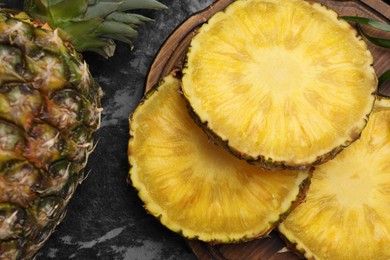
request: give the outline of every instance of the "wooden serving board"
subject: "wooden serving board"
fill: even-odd
[[[191,16],[177,28],[167,39],[158,52],[147,76],[145,92],[149,90],[174,69],[182,66],[191,40],[195,34],[196,30],[212,16],[217,12],[226,8],[234,0],[218,0],[205,9]],[[186,240],[198,259],[236,260],[240,259],[251,260],[290,260],[299,259],[296,255],[286,249],[285,244],[274,230],[269,237],[244,243],[216,245],[212,245],[196,240]],[[390,6],[381,0],[317,0],[315,1],[323,4],[335,10],[341,15],[368,17],[388,23],[390,23]],[[377,75],[381,75],[385,71],[390,69],[390,50],[375,46],[368,42],[369,48],[374,57],[374,67]],[[390,38],[390,33],[379,32],[369,28],[364,27],[364,31],[377,37],[383,37]],[[387,82],[382,91],[385,94],[390,95],[390,82]]]

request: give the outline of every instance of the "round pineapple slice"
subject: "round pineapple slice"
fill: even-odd
[[[133,186],[138,190],[147,210],[170,229],[187,237],[212,242],[230,242],[246,240],[268,234],[290,209],[303,193],[310,172],[301,170],[289,170],[270,173],[236,158],[208,140],[207,136],[193,121],[187,112],[185,102],[178,92],[180,81],[172,76],[168,76],[158,88],[151,91],[135,111],[131,119],[129,149],[130,175]]]
[[[231,4],[225,11],[217,13],[199,31],[191,43],[184,72],[182,89],[195,115],[212,138],[222,145],[228,148],[237,156],[264,167],[304,167],[308,165],[321,163],[332,158],[346,146],[358,138],[367,121],[367,115],[371,112],[377,83],[377,79],[372,66],[373,59],[364,41],[346,21],[339,19],[336,13],[317,3],[310,3],[300,0],[238,0]]]
[[[382,99],[377,102],[373,112],[370,117],[367,127],[363,130],[361,138],[342,152],[334,159],[320,166],[314,171],[310,188],[307,194],[306,202],[299,205],[286,219],[279,227],[282,234],[308,259],[332,259],[355,260],[390,259],[390,166],[389,162],[390,146],[390,100]]]

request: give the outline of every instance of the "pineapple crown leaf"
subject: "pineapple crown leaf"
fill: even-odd
[[[97,17],[105,17],[110,14],[117,10],[118,8],[122,3],[123,2],[102,2],[94,5],[90,5],[85,15],[85,19],[89,19]]]
[[[113,12],[106,17],[107,20],[110,20],[119,22],[127,24],[133,27],[138,27],[136,26],[142,24],[145,22],[150,22],[154,20],[138,14],[119,12]]]
[[[54,24],[58,22],[71,20],[77,17],[83,17],[88,7],[88,1],[86,0],[31,0],[25,0],[25,9],[29,14],[35,18]]]
[[[112,56],[115,50],[115,43],[113,40],[123,41],[133,47],[132,41],[138,34],[136,30],[138,25],[154,20],[139,14],[129,13],[128,11],[136,9],[163,9],[167,7],[156,0],[25,0],[24,4],[25,10],[30,16],[50,25],[54,29],[59,29],[59,34],[63,39],[72,43],[76,50],[80,52],[89,51],[93,51],[107,58]]]
[[[121,3],[118,9],[118,11],[126,11],[136,9],[163,9],[167,8],[166,6],[159,2],[155,0],[90,0],[88,1],[93,4],[90,5],[97,5],[101,3],[116,3],[120,2]]]
[[[103,35],[109,35],[109,37],[119,35],[130,38],[135,38],[138,34],[136,30],[130,26],[129,25],[114,21],[103,21],[105,22],[101,23],[97,29],[97,32]]]

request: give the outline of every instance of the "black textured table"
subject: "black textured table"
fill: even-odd
[[[159,11],[141,11],[156,21],[139,27],[139,35],[135,42],[135,48],[131,51],[126,44],[119,44],[115,56],[108,61],[93,54],[86,54],[85,57],[90,66],[92,73],[104,90],[102,125],[95,138],[98,142],[96,149],[90,157],[86,172],[90,172],[87,179],[79,186],[68,206],[67,215],[37,255],[37,260],[44,259],[119,259],[170,259],[194,259],[194,256],[183,239],[162,226],[156,219],[146,213],[134,189],[127,186],[126,179],[129,168],[127,157],[128,129],[128,117],[137,105],[143,94],[146,75],[157,51],[164,41],[175,28],[191,14],[209,5],[213,0],[178,0],[174,1],[162,0],[170,9]],[[22,0],[0,0],[9,7],[22,9]]]

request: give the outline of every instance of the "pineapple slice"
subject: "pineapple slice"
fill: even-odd
[[[310,3],[300,0],[238,0],[233,3],[223,12],[218,13],[203,25],[191,43],[184,72],[182,89],[195,115],[209,134],[220,144],[228,148],[237,156],[264,167],[304,167],[308,165],[322,163],[331,158],[345,147],[358,138],[367,121],[367,116],[372,109],[377,81],[375,73],[372,67],[373,59],[364,42],[345,20],[340,20],[335,12],[317,3]]]
[[[390,100],[383,99],[377,101],[373,112],[370,117],[367,127],[363,131],[361,138],[341,153],[334,159],[318,167],[314,172],[310,188],[308,192],[306,202],[298,206],[279,227],[283,235],[300,251],[309,259],[333,259],[352,260],[390,259],[390,166],[388,157],[390,153]]]
[[[229,242],[246,240],[267,234],[289,210],[302,193],[306,185],[309,172],[301,170],[289,170],[270,173],[236,158],[208,140],[207,135],[193,122],[186,109],[186,104],[178,92],[180,81],[171,75],[166,77],[158,88],[151,91],[135,111],[131,119],[129,149],[130,175],[133,186],[139,191],[139,195],[149,212],[160,220],[164,225],[188,238],[197,238],[204,241],[219,242]]]

